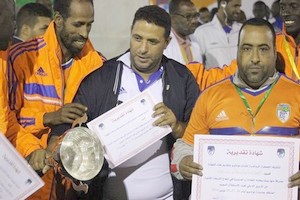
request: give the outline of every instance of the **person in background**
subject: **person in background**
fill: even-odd
[[[253,5],[253,7],[252,12],[255,18],[261,18],[267,20],[269,20],[270,14],[269,7],[262,1],[256,1]]]
[[[26,41],[36,37],[39,36],[43,35],[48,27],[52,19],[52,15],[51,11],[41,4],[37,3],[29,3],[27,4],[26,4],[19,10],[17,14],[16,22],[17,28],[15,36],[14,34],[13,44],[15,44],[19,42]]]
[[[215,8],[212,8],[210,12],[211,12],[211,17],[213,18],[218,11],[218,7],[213,7]]]
[[[197,28],[194,34],[198,43],[200,50],[200,54],[202,58],[202,62],[206,68],[210,68],[219,66],[228,65],[236,58],[236,53],[238,36],[238,32],[242,24],[236,22],[240,14],[241,0],[218,0],[218,11],[212,20],[212,21]]]
[[[188,69],[183,65],[163,55],[163,51],[170,41],[171,20],[169,14],[163,9],[158,6],[153,5],[140,8],[136,11],[131,28],[130,49],[122,55],[105,62],[102,68],[97,70],[86,78],[82,83],[75,97],[74,102],[82,104],[88,108],[87,113],[89,121],[108,111],[123,102],[127,102],[136,95],[146,90],[148,90],[159,103],[153,109],[153,117],[158,117],[153,125],[156,126],[170,126],[173,131],[166,136],[155,142],[147,148],[115,168],[111,169],[104,186],[104,199],[122,200],[131,199],[146,200],[150,199],[179,200],[185,200],[189,196],[184,196],[190,189],[182,188],[181,184],[186,185],[186,182],[180,182],[172,179],[170,172],[170,162],[169,153],[173,143],[177,138],[181,137],[189,118],[192,109],[199,94],[199,90],[194,78]],[[54,141],[71,126],[66,124],[52,129],[50,142]]]
[[[241,11],[238,18],[237,22],[243,24],[246,20],[247,22],[247,18],[245,13],[242,9]]]
[[[193,34],[195,30],[198,26],[199,20],[199,14],[197,10],[192,1],[188,0],[172,0],[169,4],[169,14],[170,12],[172,26],[171,35],[170,35],[172,39],[167,47],[164,52],[167,57],[175,60],[182,64],[186,64],[190,62],[195,61],[201,62],[201,59],[199,47],[196,42]]]
[[[205,24],[211,21],[212,19],[211,13],[210,12],[208,8],[207,7],[203,7],[199,9],[199,13],[200,21],[201,24]]]
[[[0,26],[2,30],[0,32],[0,86],[1,90],[0,101],[0,132],[3,134],[15,145],[16,134],[12,134],[7,132],[9,117],[9,111],[8,100],[8,87],[7,78],[8,74],[7,69],[7,61],[8,55],[12,40],[13,34],[15,30],[15,4],[14,0],[1,0],[0,3],[1,12],[0,15]]]
[[[285,137],[295,137],[299,136],[300,121],[300,112],[299,108],[300,100],[300,85],[276,71],[276,57],[275,32],[272,25],[268,21],[258,18],[254,18],[245,22],[242,27],[239,36],[238,50],[237,57],[238,70],[234,75],[219,82],[202,92],[194,108],[189,122],[182,139],[178,139],[174,145],[174,156],[172,162],[173,175],[180,179],[192,180],[192,174],[203,176],[201,163],[197,163],[193,162],[193,143],[195,134],[234,135],[262,136],[273,135]],[[300,171],[289,178],[289,184],[285,187],[294,187],[300,185]],[[284,112],[288,112],[288,118],[278,114],[279,106],[284,106]]]
[[[273,17],[268,20],[273,24],[275,31],[279,33],[280,32],[282,31],[283,25],[283,21],[281,16],[280,15],[280,0],[276,0],[272,3],[271,10],[270,10]]]
[[[29,41],[16,44],[11,49],[8,57],[10,70],[14,74],[9,78],[10,94],[9,103],[11,108],[17,115],[18,123],[11,124],[10,130],[17,135],[16,147],[20,154],[27,159],[32,168],[41,174],[46,184],[42,189],[33,194],[30,198],[49,199],[52,191],[53,170],[49,170],[44,176],[46,166],[45,159],[50,156],[48,151],[46,151],[47,146],[48,134],[53,126],[64,123],[71,123],[78,118],[83,116],[87,109],[84,105],[72,103],[72,101],[82,80],[90,73],[101,67],[103,63],[103,58],[94,48],[89,39],[89,35],[94,19],[94,7],[93,0],[54,0],[54,19],[50,24],[44,35]],[[86,196],[93,195],[96,197],[99,192],[91,191]],[[57,198],[65,199],[65,193],[60,193],[61,197]],[[19,132],[20,128],[24,128],[26,132]]]
[[[300,50],[300,2],[297,0],[280,0],[280,15],[283,21],[283,28],[282,32],[277,34],[276,39],[276,43],[277,51],[280,52],[284,59],[285,63],[285,74],[294,80],[300,82],[300,58],[299,54]]]

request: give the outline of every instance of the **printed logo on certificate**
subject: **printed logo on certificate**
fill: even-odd
[[[109,164],[110,168],[113,168],[121,164],[148,147],[162,138],[172,131],[169,126],[163,127],[159,127],[151,125],[158,118],[153,118],[152,115],[154,113],[153,108],[157,103],[150,94],[147,90],[126,102],[123,103],[100,116],[88,123],[87,126],[98,135],[105,151],[104,155]]]
[[[44,185],[44,183],[41,179],[25,160],[26,159],[22,158],[5,136],[0,131],[0,200],[19,200],[24,199],[28,197],[33,193]]]
[[[193,175],[192,184],[192,200],[233,200],[237,199],[248,200],[297,200],[298,187],[288,188],[288,179],[299,170],[299,138],[269,137],[231,136],[209,135],[195,135],[194,152],[194,161],[203,166],[203,177]]]

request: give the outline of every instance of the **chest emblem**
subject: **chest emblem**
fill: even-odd
[[[289,104],[283,103],[279,104],[278,103],[276,110],[278,119],[283,123],[287,122],[290,117],[291,113],[291,109]]]

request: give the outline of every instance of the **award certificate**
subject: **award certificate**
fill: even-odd
[[[11,144],[4,135],[0,131],[0,200],[19,200],[27,198],[29,196],[44,185],[44,183],[40,177],[36,173],[29,165],[24,158],[20,156],[20,155]]]
[[[147,90],[126,102],[112,109],[88,123],[87,124],[89,128],[97,134],[104,148],[104,155],[108,162],[110,167],[113,168],[119,165],[159,140],[171,132],[171,128],[169,126],[163,127],[159,127],[151,125],[158,118],[153,118],[152,115],[154,113],[153,109],[157,102],[154,101],[150,93]]]
[[[282,200],[297,200],[297,195],[298,187],[288,188],[288,181],[289,177],[296,173],[299,167],[299,139],[297,138],[246,136],[231,136],[209,135],[195,135],[194,152],[194,162],[201,164],[203,167],[203,177],[193,175],[192,184],[192,200],[230,200],[234,199],[253,200],[279,199]]]

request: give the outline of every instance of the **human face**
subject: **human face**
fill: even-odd
[[[238,65],[238,71],[239,75],[244,82],[248,85],[254,89],[259,88],[268,78],[274,74],[275,70],[276,54],[276,50],[273,43],[273,38],[271,30],[264,26],[260,26],[246,25],[241,32],[238,47],[237,59]]]
[[[205,24],[206,23],[210,22],[211,20],[211,13],[209,11],[206,11],[198,13],[200,14],[200,21]]]
[[[13,0],[1,0],[0,3],[0,10],[1,8],[0,17],[0,25],[1,29],[0,34],[0,50],[6,50],[10,41],[11,41],[14,33],[15,27],[15,4]]]
[[[157,71],[160,66],[160,64],[163,54],[164,49],[166,48],[169,42],[169,38],[166,39],[164,35],[165,33],[165,29],[152,23],[149,23],[143,20],[137,20],[133,26],[131,31],[130,48],[130,53],[131,65],[133,69],[142,75],[145,74],[151,74],[156,71]]]
[[[195,29],[198,27],[199,23],[199,14],[197,11],[196,7],[192,5],[188,5],[182,4],[179,7],[178,12],[173,14],[172,17],[172,26],[175,30],[178,35],[182,37],[184,37],[194,33]]]
[[[59,13],[57,18],[55,17],[59,37],[60,43],[63,53],[64,57],[70,56],[73,57],[79,54],[82,50],[88,38],[91,28],[92,24],[94,21],[94,12],[93,5],[89,2],[85,2],[87,1],[82,2],[75,0],[73,0],[70,5],[69,12],[69,16],[64,19]]]
[[[33,26],[30,32],[29,38],[33,38],[37,36],[43,35],[48,27],[51,21],[51,18],[39,16],[40,17],[37,17],[35,25]]]
[[[229,24],[232,24],[233,21],[237,21],[239,19],[239,15],[241,6],[241,0],[230,0],[229,2],[228,0],[227,6],[225,8],[226,14],[227,12],[227,20]]]
[[[291,35],[295,38],[299,35],[300,31],[300,1],[298,0],[281,0],[280,3],[280,14],[284,22],[285,28],[286,28],[286,32]]]

